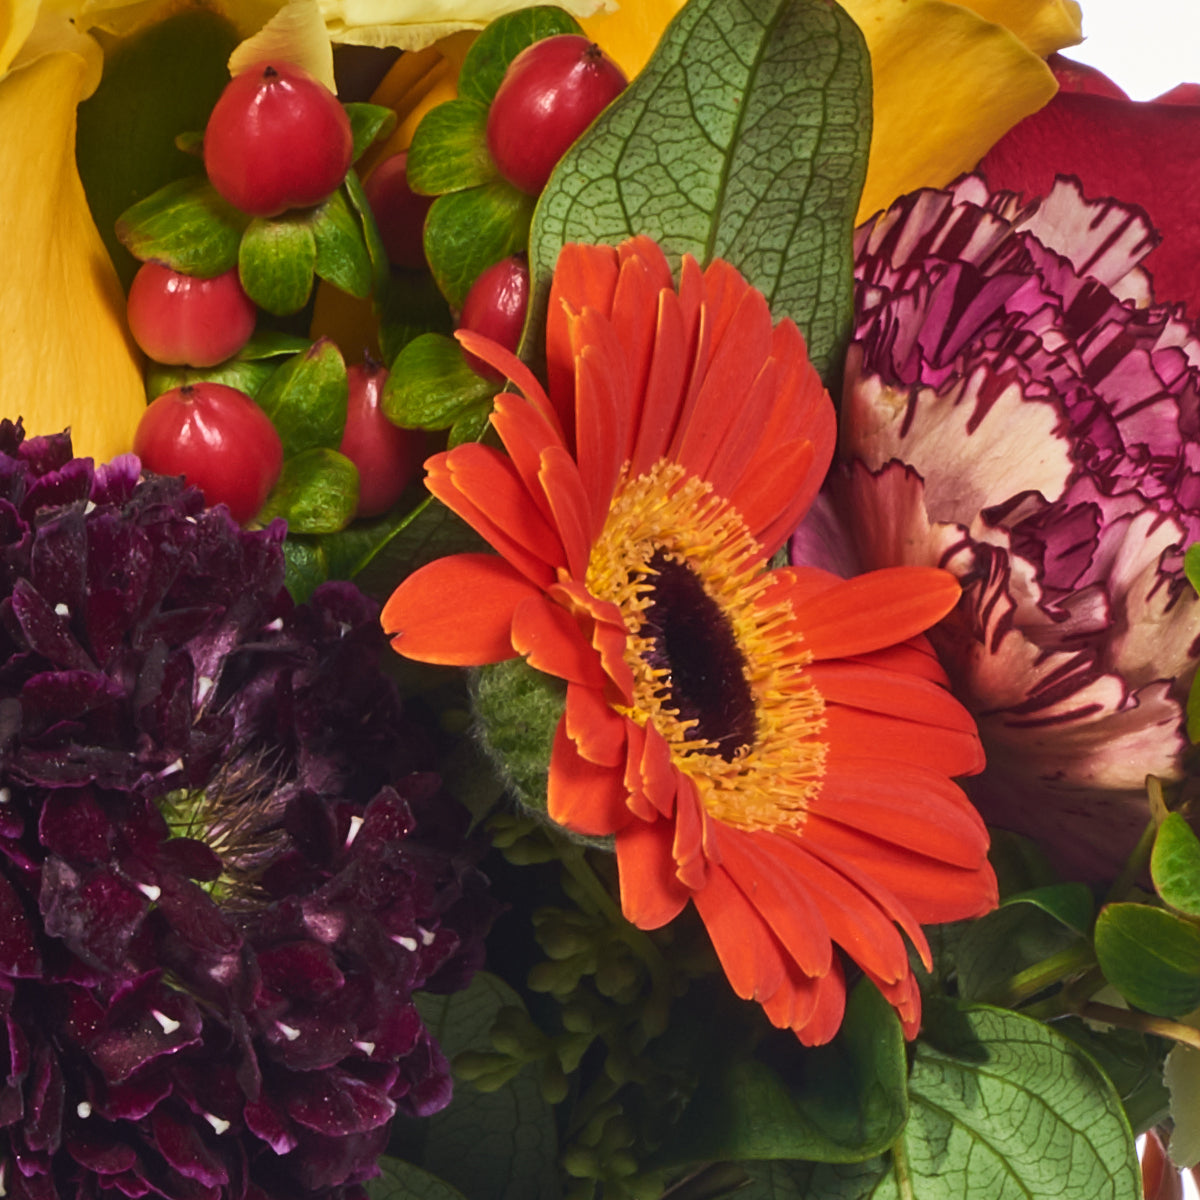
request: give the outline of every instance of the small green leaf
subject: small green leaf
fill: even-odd
[[[479,187],[441,196],[435,200],[427,214],[424,235],[426,257],[438,286],[453,309],[460,309],[471,285],[482,271],[500,260],[525,249],[535,200],[502,179],[498,179]]]
[[[407,183],[414,192],[433,196],[465,189],[494,180],[499,174],[487,148],[486,131],[488,111],[486,106],[473,100],[459,98],[437,106],[426,113],[414,133],[406,166]]]
[[[954,950],[959,995],[966,1001],[1008,1004],[1014,1000],[1011,990],[1013,983],[1023,972],[1034,970],[1047,961],[1074,950],[1086,954],[1087,942],[1068,924],[1041,905],[1022,900],[1009,904],[965,926]]]
[[[451,1106],[423,1122],[420,1165],[474,1200],[556,1200],[561,1195],[556,1171],[557,1136],[552,1109],[542,1096],[534,1075],[525,1071],[494,1092],[482,1093],[468,1084],[457,1084]],[[524,1007],[518,994],[496,977],[479,971],[467,989],[445,996],[419,995],[416,1003],[433,1037],[451,1060],[465,1051],[491,1051],[490,1033],[501,1007]],[[415,1133],[412,1122],[401,1121],[401,1133]]]
[[[457,342],[441,334],[429,333],[416,337],[403,348],[393,363],[381,397],[383,411],[390,421],[403,427],[431,430],[447,429],[468,410],[474,410],[494,396],[499,385],[483,378],[469,366]]]
[[[386,251],[372,212],[361,183],[355,171],[351,169],[348,173],[343,185],[351,207],[357,217],[370,260],[372,276],[371,288],[377,298],[389,278],[390,267]]]
[[[801,1084],[789,1084],[766,1063],[739,1055],[720,1065],[702,1081],[672,1140],[658,1160],[669,1165],[704,1159],[733,1160],[799,1159],[834,1162],[856,1161],[879,1154],[896,1138],[908,1114],[905,1088],[907,1069],[903,1035],[894,1010],[870,981],[861,980],[850,995],[842,1028],[833,1043],[804,1052]]]
[[[330,578],[320,538],[298,535],[290,532],[283,542],[283,549],[285,564],[285,585],[296,604],[307,603],[315,589]]]
[[[1187,548],[1184,557],[1183,563],[1185,575],[1195,591],[1200,595],[1200,543],[1195,543]]]
[[[116,222],[117,237],[135,257],[143,261],[155,260],[183,273],[208,278],[224,273],[236,264],[246,219],[223,200],[204,177],[188,177],[171,182],[124,211]]]
[[[1133,1005],[1157,1016],[1180,1017],[1200,1006],[1200,926],[1163,909],[1135,903],[1107,904],[1097,919],[1094,935],[1097,959],[1106,979]]]
[[[459,96],[489,106],[512,59],[524,49],[535,42],[561,33],[581,33],[582,29],[576,20],[559,7],[538,6],[521,9],[501,16],[490,22],[473,43],[465,58],[458,82]]]
[[[321,338],[304,353],[296,355],[279,365],[257,395],[257,401],[270,418],[280,435],[286,458],[317,447],[333,448],[339,446],[345,425],[349,390],[345,364],[338,348],[329,338]]]
[[[348,294],[363,299],[372,291],[373,272],[370,254],[363,235],[362,224],[350,205],[343,190],[339,188],[312,213],[311,228],[315,243],[314,273]]]
[[[256,361],[285,357],[309,349],[311,342],[306,338],[294,334],[266,328],[256,330],[250,339],[236,355],[237,360]]]
[[[617,243],[634,234],[649,234],[672,255],[690,254],[703,264],[720,257],[734,264],[765,295],[775,318],[791,317],[804,333],[811,359],[832,391],[849,337],[853,298],[853,225],[865,171],[871,124],[870,64],[860,30],[839,7],[824,0],[691,0],[667,29],[647,67],[562,157],[539,201],[529,247],[534,299],[525,345],[539,345],[551,276],[561,247],[571,241]]]
[[[1060,883],[1045,886],[1012,895],[1004,901],[1002,907],[1014,904],[1030,904],[1048,914],[1068,928],[1082,936],[1087,936],[1091,928],[1093,913],[1093,903],[1091,891],[1082,883]]]
[[[1171,812],[1158,829],[1151,857],[1150,869],[1155,888],[1165,904],[1191,917],[1200,917],[1200,840],[1182,815]]]
[[[397,121],[396,112],[389,107],[361,102],[351,102],[343,106],[349,119],[353,137],[352,161],[356,161],[371,144],[388,136],[395,128]]]
[[[357,469],[349,459],[332,449],[319,447],[285,459],[282,472],[257,519],[264,524],[277,517],[287,519],[289,531],[302,534],[332,533],[345,528],[353,518],[358,501],[359,482]]]
[[[187,384],[202,381],[210,381],[236,388],[255,398],[265,382],[275,371],[276,365],[269,361],[243,361],[239,356],[211,368],[194,368],[183,366],[170,366],[154,363],[148,364],[145,375],[145,389],[148,400],[152,400],[164,392]]]
[[[457,416],[450,428],[447,437],[447,449],[466,442],[481,441],[490,426],[490,416],[493,409],[490,399],[476,407],[467,409]]]
[[[270,218],[256,218],[251,221],[242,237],[238,255],[239,274],[244,290],[258,306],[275,315],[286,315],[297,311],[305,305],[311,291],[317,253],[316,242],[309,214],[305,212]]]
[[[384,1155],[378,1159],[381,1174],[364,1185],[369,1200],[466,1200],[463,1194],[448,1184],[411,1163]]]

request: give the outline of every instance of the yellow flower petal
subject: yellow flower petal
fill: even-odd
[[[961,0],[963,6],[971,9],[984,19],[1009,29],[1032,51],[1040,57],[1045,57],[1054,52],[1082,41],[1081,12],[1079,4],[1072,0]]]
[[[586,34],[596,42],[622,67],[628,78],[632,79],[646,64],[668,23],[683,7],[685,0],[624,0],[617,11],[598,14],[581,22]]]
[[[0,75],[7,71],[32,30],[37,17],[40,0],[0,0]]]
[[[232,76],[269,59],[281,59],[304,70],[336,94],[332,46],[326,29],[318,0],[289,0],[259,31],[238,45],[227,62]]]
[[[29,434],[52,433],[71,426],[76,453],[104,460],[129,449],[145,401],[138,353],[124,325],[124,296],[90,214],[74,160],[76,106],[89,68],[84,59],[74,54],[57,53],[44,56],[0,81],[0,130],[4,131],[5,152],[0,158],[0,194],[10,198],[2,216],[4,252],[0,259],[0,386],[6,416],[23,416]]]
[[[869,168],[857,219],[861,222],[905,193],[923,186],[941,186],[972,167],[1004,132],[1046,103],[1057,91],[1053,75],[1040,57],[1015,34],[960,5],[933,0],[844,0],[843,6],[861,28],[870,51],[874,84],[874,123]],[[979,0],[979,7],[1001,8],[1001,0]],[[1022,0],[1019,12],[1037,7]],[[1022,27],[1033,30],[1032,16]]]

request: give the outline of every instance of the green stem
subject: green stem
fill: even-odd
[[[1053,985],[1087,970],[1095,964],[1095,957],[1090,945],[1084,943],[1069,948],[1038,963],[1012,976],[1007,982],[1001,998],[995,1002],[1006,1007],[1013,1007]]]
[[[904,1141],[904,1135],[903,1130],[889,1148],[892,1156],[899,1200],[915,1200],[916,1196],[910,1166]]]
[[[1152,801],[1151,806],[1152,815],[1119,874],[1111,886],[1104,900],[1105,904],[1123,900],[1135,885],[1138,878],[1146,868],[1158,830],[1159,820],[1154,814],[1156,805]],[[1161,784],[1154,776],[1148,776],[1147,781],[1147,790],[1157,798],[1157,807],[1160,811],[1164,806],[1162,796]]]
[[[1083,1018],[1151,1034],[1178,1042],[1200,1050],[1200,1029],[1172,1020],[1096,1002],[1086,1002],[1076,1011]]]

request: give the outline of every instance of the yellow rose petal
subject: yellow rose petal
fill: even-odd
[[[1017,122],[1046,104],[1058,87],[1048,66],[1013,33],[961,6],[934,0],[844,0],[843,6],[861,28],[871,54],[874,89],[874,122],[869,167],[857,220],[864,220],[905,193],[924,186],[941,186],[974,167],[995,141]]]
[[[685,0],[624,0],[617,11],[598,14],[581,22],[586,34],[601,46],[604,51],[617,62],[630,80],[643,68],[656,47],[666,26],[683,7]]]
[[[104,460],[129,449],[145,403],[139,355],[124,325],[124,296],[90,214],[74,159],[76,107],[88,65],[77,54],[49,54],[0,81],[0,122],[5,150],[0,157],[0,193],[9,200],[0,214],[4,253],[0,257],[0,386],[5,416],[23,416],[28,434],[54,433],[70,426],[76,453]]]

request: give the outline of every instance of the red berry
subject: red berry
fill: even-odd
[[[204,381],[163,392],[148,406],[135,433],[134,450],[147,470],[164,475],[180,475],[202,492],[209,506],[225,503],[234,519],[244,524],[258,513],[282,470],[283,452],[279,436],[263,410],[245,393],[225,385]]]
[[[523,330],[528,305],[530,282],[527,260],[524,255],[517,255],[500,261],[481,273],[466,295],[458,327],[480,333],[515,353]],[[500,380],[500,373],[473,355],[467,354],[468,362],[475,371],[486,378]]]
[[[503,176],[520,189],[532,195],[539,194],[562,155],[596,117],[628,84],[622,70],[596,46],[581,35],[564,34],[544,39],[526,48],[512,60],[493,100],[487,120],[487,139],[492,158]]]
[[[127,302],[127,320],[134,339],[149,357],[163,364],[211,367],[238,353],[255,329],[257,309],[241,287],[236,268],[208,280],[185,275],[153,261],[142,264],[131,285]]]
[[[423,432],[399,428],[387,419],[380,404],[383,387],[388,375],[386,368],[374,363],[348,367],[349,393],[346,425],[339,450],[358,467],[360,482],[359,500],[356,515],[360,517],[376,516],[391,509],[416,473],[425,456],[426,440]]]
[[[391,264],[400,268],[423,269],[427,266],[423,245],[423,229],[425,217],[434,197],[417,194],[408,186],[406,172],[407,150],[382,161],[364,182],[364,189]]]
[[[281,62],[259,64],[234,77],[223,91],[210,116],[204,135],[204,161],[211,183],[223,197],[241,211],[258,216],[275,216],[290,208],[318,205],[340,185],[352,161],[353,141],[351,127],[344,108],[327,88],[297,67]]]

